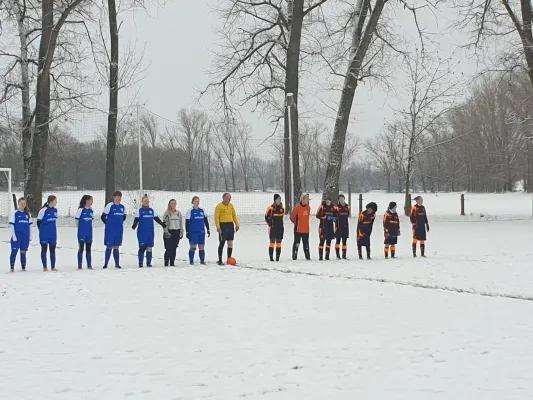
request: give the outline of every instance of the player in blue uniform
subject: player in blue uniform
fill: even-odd
[[[37,224],[39,231],[39,238],[41,246],[41,259],[44,272],[48,272],[47,263],[47,258],[46,254],[49,247],[51,269],[54,273],[58,270],[55,268],[56,262],[56,256],[55,252],[57,243],[57,227],[56,225],[58,217],[58,212],[55,207],[57,204],[57,199],[55,195],[50,195],[38,214],[37,220]]]
[[[137,234],[139,249],[138,254],[139,264],[139,268],[143,268],[144,256],[146,251],[146,261],[147,267],[152,267],[151,263],[152,261],[152,252],[154,245],[154,239],[155,235],[154,228],[154,220],[165,229],[166,226],[161,220],[150,206],[149,198],[145,195],[142,200],[142,207],[137,211],[132,228],[135,230],[138,226]]]
[[[12,248],[10,259],[11,272],[14,272],[14,267],[18,251],[20,250],[20,260],[22,271],[25,271],[26,263],[26,256],[32,237],[31,231],[32,221],[29,209],[27,207],[27,200],[22,196],[18,201],[18,209],[14,211],[9,222],[11,230],[11,250]]]
[[[77,236],[79,245],[78,256],[78,269],[81,270],[83,262],[83,253],[85,248],[86,253],[87,269],[92,270],[92,260],[91,251],[93,239],[93,226],[94,214],[92,209],[93,199],[91,195],[83,195],[75,217],[77,228]]]
[[[206,230],[209,237],[210,235],[210,231],[208,219],[203,209],[199,207],[200,201],[199,196],[194,196],[192,199],[192,203],[193,207],[186,213],[186,236],[189,240],[190,245],[189,256],[190,264],[194,265],[194,257],[197,245],[199,248],[199,256],[202,265],[205,265],[205,238]]]
[[[107,269],[112,251],[116,269],[121,269],[119,260],[120,256],[119,252],[119,248],[122,244],[123,236],[123,225],[127,215],[125,206],[121,204],[122,194],[119,190],[113,193],[113,202],[107,204],[101,216],[101,220],[105,224],[104,237],[104,244],[106,247],[104,264],[103,269]]]

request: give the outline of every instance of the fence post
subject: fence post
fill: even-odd
[[[461,194],[460,200],[461,204],[461,214],[459,215],[464,216],[465,214],[465,198],[464,194]]]
[[[360,215],[363,210],[363,198],[362,194],[359,194],[359,199],[358,197],[359,205],[359,213]]]
[[[349,216],[347,217],[351,218],[351,203],[352,205],[351,200],[352,200],[351,191],[351,183],[348,183],[348,204],[350,205],[350,209]]]

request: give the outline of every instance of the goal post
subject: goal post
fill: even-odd
[[[7,191],[7,195],[4,200],[0,203],[0,208],[1,210],[0,215],[2,216],[2,222],[7,225],[9,224],[9,220],[13,211],[12,196],[12,168],[0,168],[0,173],[5,176],[6,185]],[[5,222],[3,219],[5,213]]]

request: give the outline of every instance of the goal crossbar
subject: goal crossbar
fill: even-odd
[[[7,219],[6,224],[8,225],[13,211],[12,200],[12,169],[10,168],[0,168],[0,172],[8,173],[7,174],[8,188],[7,215]]]

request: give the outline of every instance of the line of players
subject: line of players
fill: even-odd
[[[155,233],[154,221],[164,228],[165,257],[165,266],[174,266],[178,244],[183,235],[183,217],[176,207],[176,200],[170,199],[162,221],[150,206],[148,196],[143,196],[142,207],[137,210],[132,227],[137,230],[139,268],[143,267],[145,257],[147,267],[151,267]],[[337,205],[333,205],[330,199],[326,199],[319,208],[315,216],[320,219],[319,232],[319,260],[324,259],[329,260],[331,243],[334,238],[337,258],[341,258],[340,251],[342,245],[342,258],[346,259],[350,207],[345,201],[345,197],[340,194]],[[108,267],[112,253],[117,270],[121,268],[119,248],[122,244],[124,222],[126,218],[126,208],[121,202],[123,193],[116,191],[113,195],[113,202],[107,204],[101,215],[101,220],[105,224],[104,243],[106,247],[104,269]],[[38,214],[37,222],[43,269],[47,273],[47,253],[49,250],[51,270],[57,272],[55,252],[57,241],[57,197],[50,195]],[[17,207],[10,220],[11,234],[11,248],[10,265],[12,273],[19,250],[22,270],[26,268],[26,255],[32,238],[31,227],[33,223],[25,198],[20,198]],[[205,263],[205,234],[210,235],[209,223],[205,211],[199,207],[200,201],[198,195],[192,198],[192,207],[187,213],[185,222],[186,234],[190,244],[189,255],[190,264],[194,264],[195,251],[198,246],[201,265]],[[215,222],[219,235],[218,264],[223,266],[222,257],[224,245],[228,243],[227,254],[228,260],[232,259],[234,233],[239,230],[239,222],[229,193],[224,193],[222,202],[215,208]],[[87,269],[92,269],[92,251],[94,214],[92,209],[93,199],[90,195],[83,195],[75,217],[79,247],[78,254],[78,269],[82,269],[83,256],[85,252]],[[302,241],[306,259],[310,260],[309,244],[310,216],[309,195],[304,194],[289,217],[294,226],[293,260],[297,259],[299,246]],[[283,218],[285,214],[280,195],[276,194],[272,205],[268,207],[265,215],[270,239],[269,252],[270,260],[274,262],[274,249],[279,262],[284,231]],[[370,239],[378,205],[372,201],[359,216],[357,227],[357,242],[359,258],[363,260],[362,247],[366,247],[367,259],[370,259]],[[425,258],[425,240],[429,225],[422,197],[418,196],[411,212],[411,222],[413,226],[413,256],[416,257],[416,244],[420,241],[421,255]],[[395,203],[391,202],[384,216],[383,224],[385,237],[385,258],[388,258],[390,247],[391,257],[395,258],[397,239],[400,234],[400,225]]]
[[[328,198],[322,202],[316,213],[316,218],[320,219],[319,230],[319,243],[318,252],[320,261],[329,260],[332,242],[335,238],[335,248],[337,260],[341,258],[346,259],[347,247],[349,232],[350,205],[346,203],[345,196],[340,194],[336,205]],[[290,219],[294,226],[294,240],[292,250],[292,259],[297,260],[300,243],[303,243],[303,249],[306,260],[310,260],[309,239],[311,209],[309,203],[309,195],[305,194],[300,197],[300,203],[291,211]],[[275,261],[279,261],[284,233],[284,227],[283,218],[285,214],[280,195],[276,194],[272,205],[268,207],[264,217],[268,226],[270,239],[269,250],[270,261],[274,261],[274,249],[276,253]],[[413,257],[417,257],[417,244],[420,243],[421,256],[425,258],[425,249],[426,233],[430,230],[422,196],[415,197],[416,204],[412,207],[410,216],[413,232],[413,241],[412,245]],[[365,246],[367,259],[371,259],[370,239],[377,210],[377,204],[371,201],[359,215],[357,226],[357,245],[359,259],[363,259],[362,250]],[[397,211],[397,206],[396,202],[390,202],[383,219],[384,239],[384,252],[385,258],[389,258],[389,249],[391,258],[395,258],[397,241],[400,234],[400,221]]]

